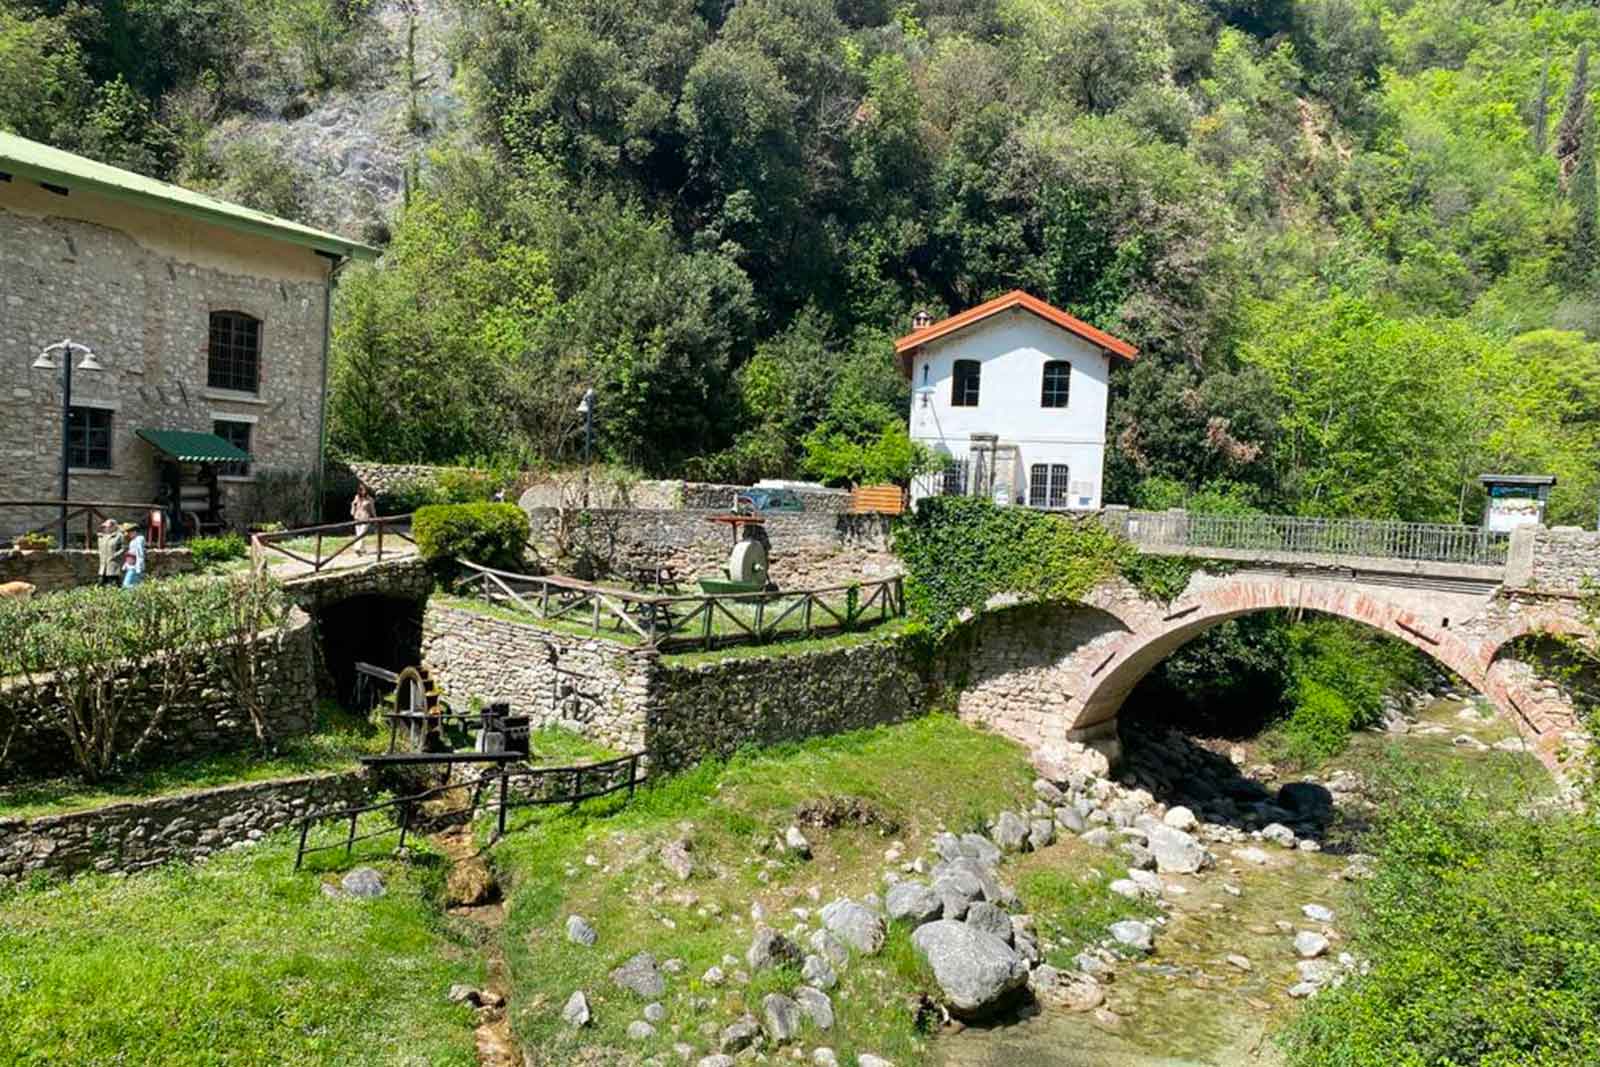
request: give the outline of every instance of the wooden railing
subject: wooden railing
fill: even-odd
[[[411,514],[378,517],[360,522],[353,521],[267,533],[255,533],[251,537],[252,559],[257,568],[266,564],[268,554],[275,554],[310,567],[317,574],[343,556],[350,563],[346,553],[361,553],[368,544],[376,548],[375,560],[381,562],[385,555],[387,538],[389,556],[413,554],[416,545],[410,534]],[[366,527],[359,535],[357,527]]]
[[[462,561],[466,573],[455,582],[455,590],[542,621],[573,625],[600,636],[615,635],[664,651],[691,648],[709,649],[736,644],[752,644],[852,630],[869,621],[884,622],[904,615],[905,605],[901,575],[816,589],[727,594],[653,595],[620,590],[563,577],[516,574]]]
[[[1212,549],[1496,566],[1505,565],[1510,536],[1474,526],[1390,521],[1258,515],[1236,516],[1196,514],[1179,509],[1167,511],[1124,511],[1108,508],[1104,516],[1136,545],[1153,548]]]
[[[85,548],[95,548],[98,524],[111,517],[105,512],[114,511],[139,515],[158,509],[160,505],[119,502],[53,500],[0,500],[0,516],[12,509],[55,509],[56,515],[47,522],[34,527],[17,536],[58,533],[62,524],[60,512],[63,507],[67,508],[66,521],[69,526],[79,519],[84,520]],[[11,542],[0,542],[0,548],[9,543],[16,543],[14,538]],[[4,529],[9,525],[0,521],[0,529]],[[58,545],[62,550],[70,546]]]
[[[644,778],[641,773],[642,751],[613,759],[589,764],[553,767],[503,768],[483,774],[475,782],[449,783],[417,793],[367,804],[315,812],[300,821],[295,870],[299,871],[307,855],[342,848],[348,857],[359,842],[398,833],[398,848],[404,848],[407,836],[422,824],[473,819],[481,809],[496,812],[496,840],[507,832],[507,812],[516,807],[566,804],[574,808],[581,802],[626,790],[630,801]],[[307,844],[311,828],[320,822],[347,822],[349,827],[336,841],[320,844]],[[428,812],[424,805],[452,793],[467,793],[466,804],[442,811]],[[389,813],[392,821],[373,828],[361,828],[361,817],[381,812]],[[485,794],[492,792],[496,799],[485,802]]]

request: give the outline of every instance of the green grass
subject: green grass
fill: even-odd
[[[631,806],[616,797],[590,802],[575,813],[552,810],[519,812],[492,857],[508,890],[509,913],[500,941],[507,959],[516,1035],[543,1065],[574,1062],[581,1048],[626,1048],[670,1055],[674,1039],[695,1043],[698,1056],[712,1050],[695,1029],[705,1019],[724,1025],[746,1010],[758,1013],[761,994],[798,985],[793,975],[764,975],[750,986],[703,987],[699,977],[726,954],[742,957],[754,933],[750,903],[760,901],[772,926],[786,930],[795,922],[791,907],[817,908],[835,895],[882,891],[883,851],[898,839],[908,860],[922,852],[939,825],[962,825],[972,809],[996,811],[1025,799],[1032,776],[1022,748],[941,715],[912,722],[740,754],[725,763],[710,761],[644,788]],[[882,954],[852,961],[832,995],[837,1019],[833,1032],[804,1036],[808,1045],[829,1044],[847,1064],[855,1051],[875,1052],[897,1063],[922,1063],[929,1053],[927,1036],[915,1031],[907,994],[933,986],[905,931],[894,929]],[[623,1035],[644,1004],[610,984],[607,972],[641,949],[686,962],[683,975],[667,980],[668,1025],[641,1048]],[[771,846],[802,803],[826,797],[861,797],[895,827],[845,825],[832,829],[805,828],[815,854],[809,862],[787,857]],[[680,835],[690,839],[697,873],[681,884],[655,859],[661,843]],[[558,1018],[567,997],[581,987],[589,998],[595,1022],[576,1036]],[[564,938],[565,917],[583,914],[600,932],[597,946],[580,950]],[[713,1008],[696,1010],[695,997],[710,998]],[[813,885],[824,890],[820,903],[806,893]],[[683,1024],[681,1037],[671,1035],[672,1023]]]
[[[1149,902],[1131,900],[1109,891],[1110,881],[1126,876],[1127,862],[1101,854],[1086,857],[1087,862],[1063,867],[1055,856],[1048,863],[1029,863],[1018,878],[1018,893],[1028,904],[1040,934],[1058,945],[1048,955],[1048,962],[1065,970],[1077,970],[1073,957],[1103,939],[1110,924],[1127,918],[1151,918],[1159,911]]]
[[[216,754],[132,771],[113,780],[89,784],[73,777],[24,782],[0,787],[0,818],[27,818],[89,810],[121,802],[146,799],[211,787],[319,772],[354,769],[359,754],[383,750],[387,738],[386,731],[326,700],[318,707],[318,728],[314,733],[278,741],[274,752],[264,756],[253,748],[235,752]],[[571,743],[557,738],[563,746]]]
[[[249,852],[226,854],[198,866],[175,865],[125,878],[91,875],[0,891],[0,1063],[15,1067],[139,1065],[143,1067],[249,1067],[277,1063],[308,1067],[474,1067],[472,1010],[445,1002],[452,982],[481,983],[483,975],[463,931],[454,930],[436,906],[443,877],[442,859],[427,854],[407,863],[380,859],[389,892],[376,902],[326,898],[314,873],[293,874],[293,833],[284,831]]]
[[[663,655],[661,661],[665,666],[690,667],[733,660],[756,658],[783,658],[858,646],[902,634],[908,626],[905,619],[892,620],[851,632],[806,639],[787,640],[765,645],[737,645],[709,651],[691,651]]]

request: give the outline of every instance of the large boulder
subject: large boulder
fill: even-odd
[[[1027,983],[1028,969],[1021,957],[1006,943],[993,935],[959,922],[943,919],[920,926],[912,935],[913,946],[929,961],[951,1013],[967,1018],[979,1018],[1006,1006]]]
[[[866,955],[873,955],[881,950],[885,936],[885,926],[882,917],[872,910],[854,901],[841,898],[827,905],[821,910],[820,917],[825,929],[849,946]]]
[[[1014,812],[1006,811],[1000,814],[991,829],[991,835],[995,844],[1004,852],[1018,852],[1026,850],[1029,846],[1030,828],[1028,822]]]
[[[799,1033],[802,1017],[800,1006],[790,997],[775,992],[764,997],[761,1004],[762,1016],[762,1027],[769,1039],[777,1046],[795,1041]]]
[[[799,965],[804,957],[798,945],[783,934],[769,927],[760,926],[746,952],[746,962],[753,973],[769,967],[788,965]]]
[[[909,880],[897,883],[889,888],[885,897],[886,913],[891,920],[905,921],[917,925],[939,918],[943,907],[942,897],[927,884],[918,880]]]
[[[1289,782],[1280,787],[1276,799],[1277,805],[1290,812],[1298,819],[1323,819],[1330,813],[1334,805],[1334,799],[1330,790],[1322,785],[1312,782]]]
[[[1191,835],[1183,831],[1164,824],[1149,826],[1146,846],[1155,860],[1156,870],[1162,874],[1173,873],[1190,874],[1199,872],[1209,866],[1212,860],[1210,853]]]
[[[1000,849],[993,841],[981,834],[969,832],[962,835],[959,840],[960,856],[966,857],[986,866],[993,866],[999,862],[1002,854]],[[952,861],[960,857],[944,857]]]
[[[932,888],[941,900],[942,914],[945,919],[960,919],[965,916],[971,903],[983,897],[983,884],[972,872],[961,869],[953,869],[935,876]]]
[[[820,1030],[830,1030],[834,1022],[834,1015],[831,1000],[826,994],[817,989],[807,986],[803,986],[795,991],[794,998],[807,1018]]]
[[[965,919],[966,924],[996,937],[1009,945],[1013,944],[1013,929],[1010,915],[997,905],[985,901],[972,904]]]

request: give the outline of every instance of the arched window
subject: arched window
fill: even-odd
[[[1070,365],[1067,361],[1054,360],[1044,363],[1042,377],[1041,408],[1064,408],[1068,406],[1070,382]]]
[[[254,393],[259,392],[259,365],[261,334],[261,321],[240,311],[217,311],[210,314],[207,385],[212,388]]]
[[[975,360],[956,360],[953,366],[951,406],[955,407],[978,406],[979,402],[980,376],[980,362]]]

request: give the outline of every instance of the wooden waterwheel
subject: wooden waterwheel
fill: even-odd
[[[441,705],[440,695],[426,668],[416,666],[403,669],[397,676],[395,694],[396,711],[405,716],[396,733],[396,748],[418,753],[437,750],[442,742],[440,713]]]

